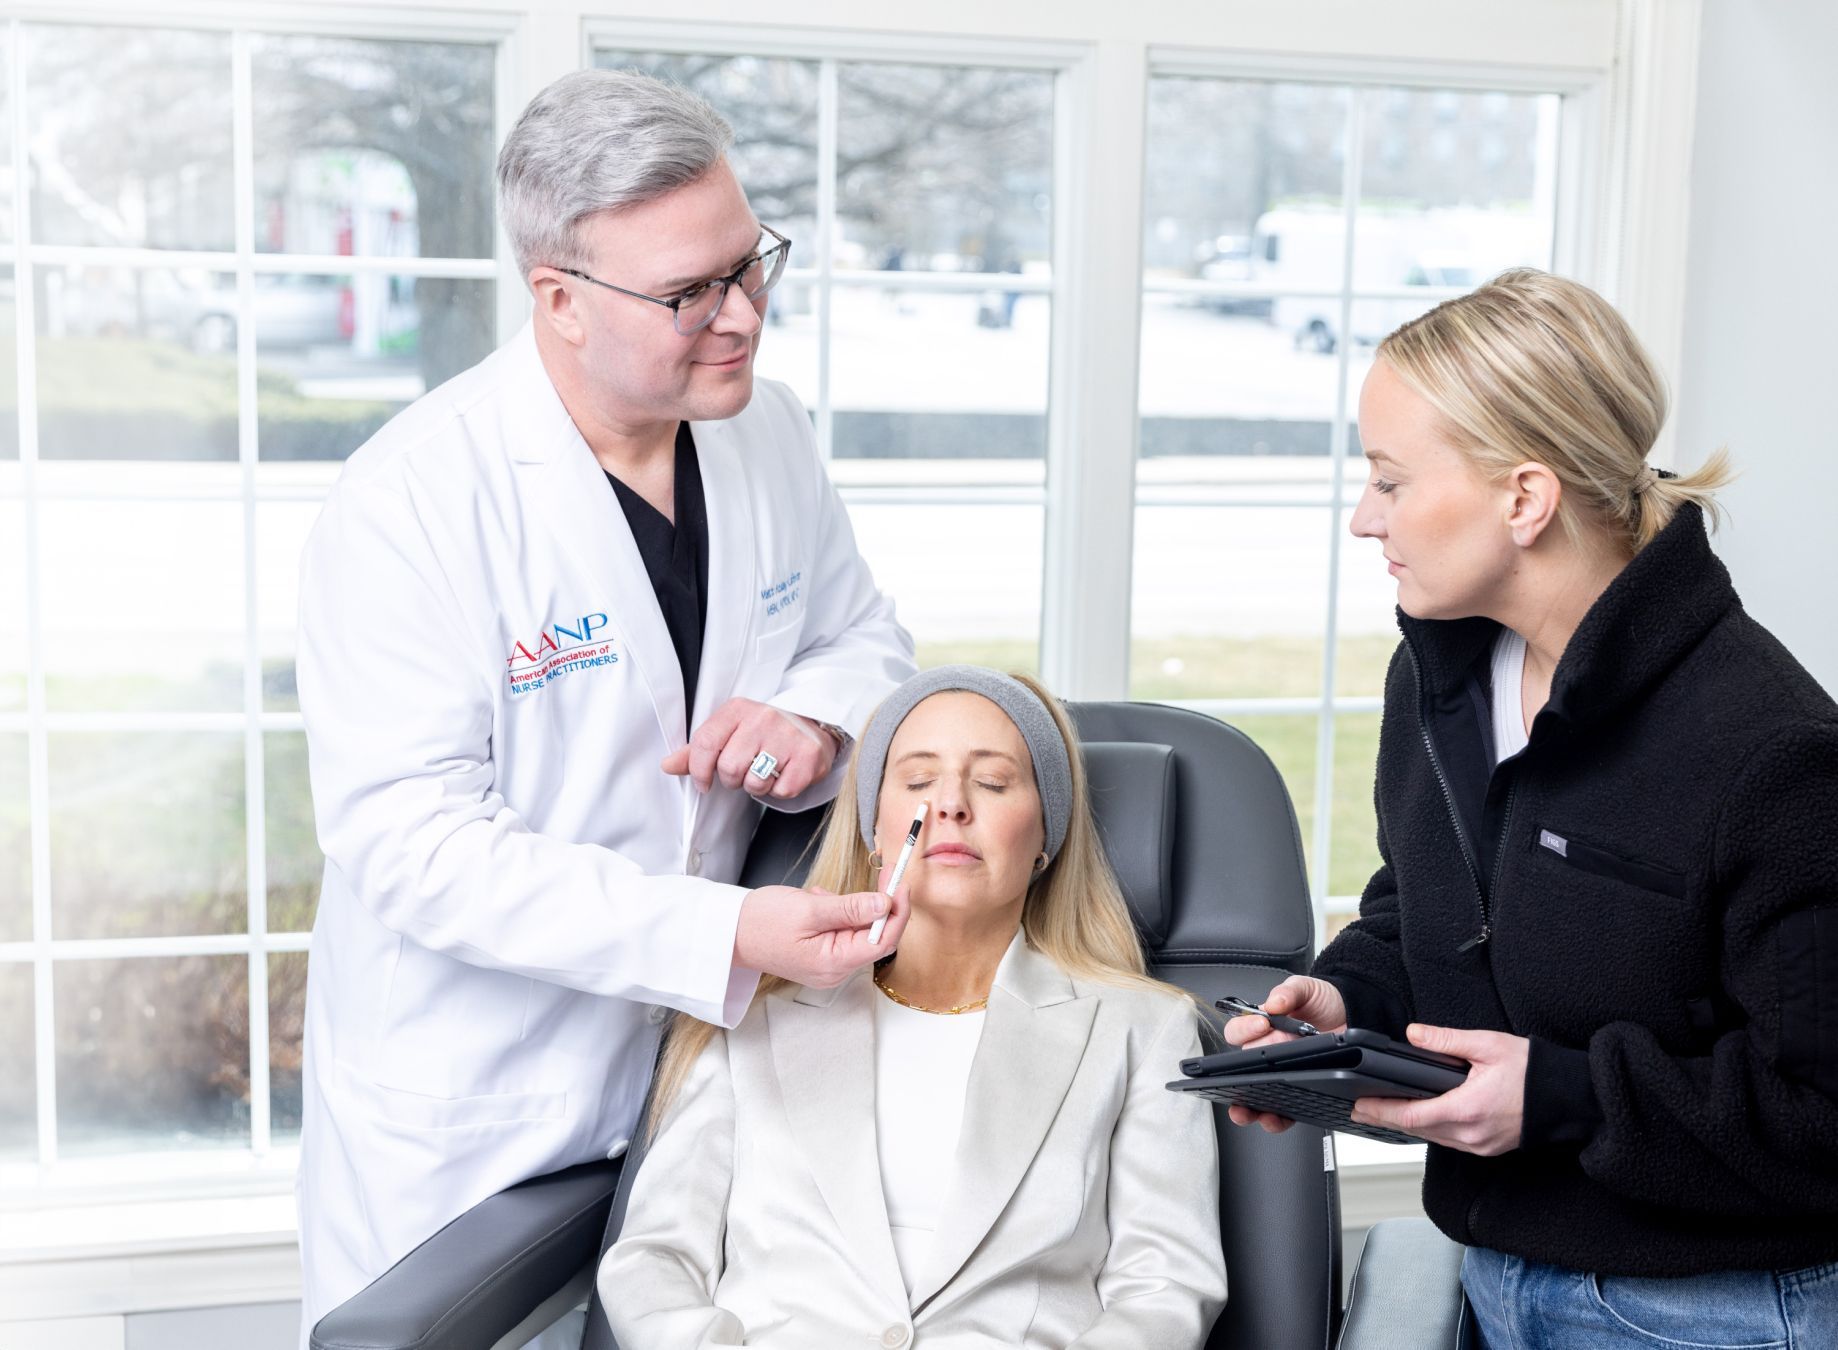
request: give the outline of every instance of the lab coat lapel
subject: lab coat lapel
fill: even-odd
[[[802,990],[778,993],[767,1000],[767,1024],[773,1062],[790,1129],[819,1190],[843,1234],[844,1249],[870,1287],[899,1306],[906,1305],[906,1292],[894,1249],[880,1176],[875,1127],[875,1075],[871,977],[866,969],[834,991]]]
[[[1068,977],[1018,933],[998,970],[967,1087],[954,1176],[927,1259],[913,1291],[911,1306],[917,1312],[957,1274],[995,1224],[1043,1143],[1082,1060],[1099,1000],[1077,996]]]
[[[706,618],[692,727],[697,726],[732,695],[743,661],[747,659],[757,605],[755,594],[755,507],[747,466],[736,440],[732,421],[692,423],[708,521],[709,566]]]
[[[618,657],[634,666],[649,693],[666,743],[673,750],[685,742],[685,715],[681,669],[653,589],[621,507],[596,458],[567,411],[541,363],[530,327],[516,338],[527,398],[519,409],[519,423],[502,429],[514,457],[535,477],[534,495],[554,523],[554,534],[594,582],[596,597],[610,583],[609,622],[624,640]]]

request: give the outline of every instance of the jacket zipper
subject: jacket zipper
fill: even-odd
[[[1487,942],[1491,935],[1489,910],[1472,844],[1462,824],[1438,754],[1428,728],[1421,668],[1413,643],[1407,640],[1404,646],[1411,659],[1417,694],[1420,732],[1451,821],[1461,845],[1463,858],[1473,884],[1481,921],[1478,934],[1456,947],[1457,954],[1463,954]],[[1510,790],[1506,815],[1510,819],[1511,795]],[[1496,860],[1495,880],[1498,876],[1498,860]]]
[[[1516,775],[1509,777],[1507,797],[1503,810],[1500,831],[1496,844],[1495,865],[1487,895],[1497,894],[1506,854],[1506,842],[1510,826],[1517,788]],[[1487,904],[1483,896],[1482,911],[1484,921],[1480,940],[1484,940],[1490,931],[1487,918]],[[1457,950],[1468,950],[1466,946]]]

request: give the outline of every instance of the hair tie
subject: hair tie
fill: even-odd
[[[1642,497],[1659,479],[1660,475],[1658,469],[1649,464],[1643,466],[1643,471],[1638,475],[1631,488],[1632,495],[1636,498]]]

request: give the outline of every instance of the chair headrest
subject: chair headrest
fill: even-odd
[[[1066,705],[1080,731],[1098,832],[1155,968],[1233,964],[1266,965],[1301,974],[1312,959],[1314,925],[1300,837],[1288,793],[1271,759],[1240,731],[1197,712],[1149,703],[1075,702]],[[743,887],[803,883],[825,807],[793,814],[765,810],[738,880]]]
[[[1172,914],[1173,870],[1176,813],[1174,752],[1171,746],[1143,742],[1089,741],[1082,745],[1090,796],[1100,839],[1145,944],[1154,949],[1166,939]]]

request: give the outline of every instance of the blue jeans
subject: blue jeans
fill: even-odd
[[[1728,1271],[1675,1279],[1600,1275],[1527,1261],[1483,1248],[1469,1248],[1462,1264],[1462,1283],[1477,1318],[1486,1350],[1763,1350],[1838,1350],[1838,1262],[1794,1271]]]

